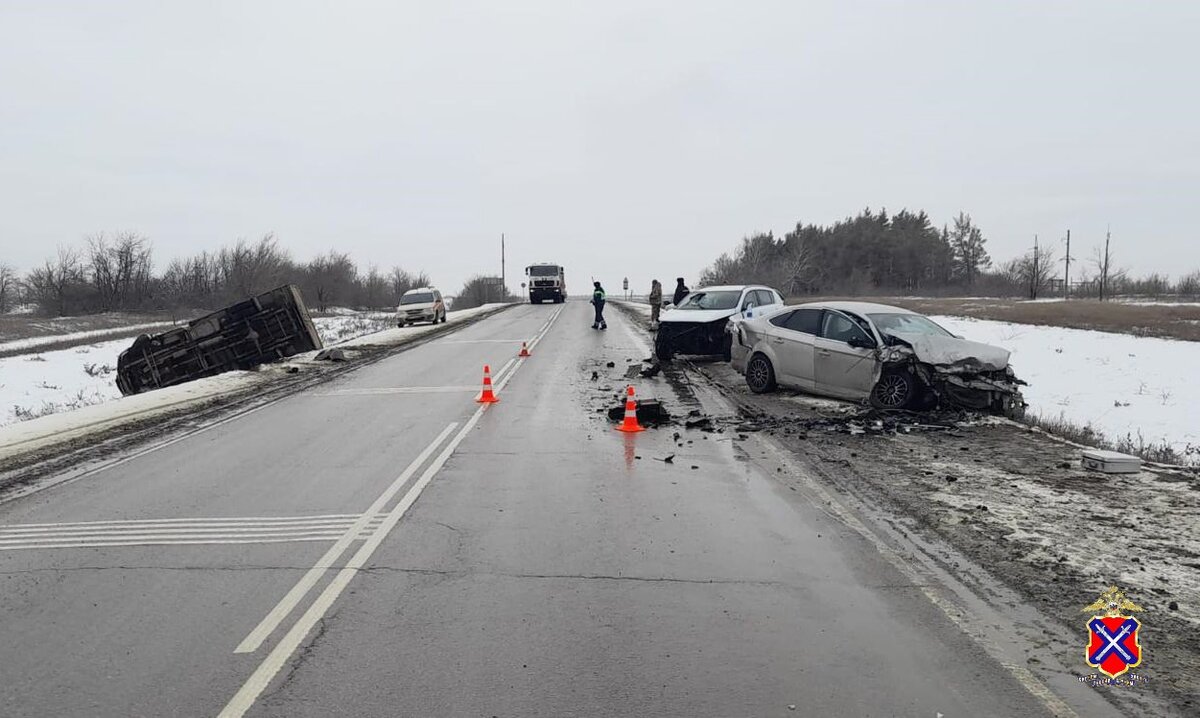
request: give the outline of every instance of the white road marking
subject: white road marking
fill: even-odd
[[[8,533],[32,533],[62,531],[93,531],[124,530],[150,527],[168,529],[179,527],[215,528],[264,527],[350,524],[359,519],[361,514],[350,514],[336,517],[278,517],[264,518],[244,517],[187,519],[187,518],[130,520],[126,521],[94,521],[71,523],[33,524],[14,524],[0,527],[0,535]]]
[[[437,457],[425,470],[370,538],[365,542],[273,649],[219,714],[219,718],[240,718],[251,707],[296,650],[386,538],[453,454],[457,447],[478,422],[485,412],[500,404],[484,404],[477,409]],[[561,308],[547,320],[530,346],[534,346],[545,336],[561,312]],[[497,388],[502,388],[515,373],[515,369],[507,374]],[[501,371],[502,374],[516,359],[512,359]]]
[[[308,542],[327,542],[336,540],[339,534],[332,534],[328,536],[313,535],[290,538],[228,538],[219,540],[212,538],[193,540],[175,540],[103,541],[80,543],[67,543],[48,545],[18,546],[0,546],[0,551],[75,548],[94,548],[181,545],[233,545]],[[358,538],[368,538],[370,534],[364,534]]]
[[[386,387],[335,390],[314,394],[321,397],[386,395],[407,394],[476,392],[480,390],[479,385],[454,385],[450,386]]]
[[[423,450],[371,505],[359,520],[338,539],[317,562],[292,588],[235,649],[234,653],[248,653],[256,651],[262,643],[294,609],[326,572],[342,555],[367,525],[368,518],[379,514],[399,491],[445,440],[458,425],[453,421]]]
[[[440,343],[447,344],[477,344],[496,343],[515,344],[519,345],[525,339],[479,339],[477,340],[446,340]]]
[[[185,544],[189,545],[212,544],[274,543],[290,541],[335,541],[359,524],[363,517],[352,514],[350,518],[320,519],[281,517],[277,520],[257,521],[220,519],[181,520],[173,519],[120,522],[85,522],[73,524],[7,526],[0,528],[0,551],[45,549]],[[376,528],[385,517],[377,513],[366,518],[365,527],[355,535],[364,539],[368,534],[367,529]]]

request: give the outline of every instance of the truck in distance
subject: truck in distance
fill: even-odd
[[[525,271],[529,278],[528,286],[531,303],[540,303],[546,300],[552,300],[556,303],[561,303],[566,300],[567,292],[563,267],[557,264],[539,263],[528,266]]]

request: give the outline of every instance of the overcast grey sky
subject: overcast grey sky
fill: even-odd
[[[704,266],[749,232],[786,231],[798,221],[827,223],[869,207],[926,209],[939,225],[964,209],[980,223],[996,260],[1022,252],[1036,233],[1053,242],[1071,227],[1077,255],[1089,253],[1111,223],[1119,262],[1138,272],[1200,268],[1195,201],[1200,194],[1199,2],[1019,2],[541,2],[81,2],[0,0],[0,260],[25,269],[90,232],[136,230],[153,239],[157,261],[273,231],[299,260],[334,247],[367,262],[426,270],[450,293],[470,274],[498,270],[500,232],[509,238],[509,285],[516,288],[522,266],[537,259],[563,262],[576,292],[592,274],[614,289],[626,275],[638,286],[683,274],[693,281]]]

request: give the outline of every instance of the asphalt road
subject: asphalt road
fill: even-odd
[[[590,330],[590,306],[576,300],[563,305],[521,306],[95,475],[0,505],[0,713],[6,716],[908,716],[1051,715],[1046,701],[985,653],[877,550],[824,509],[783,488],[720,436],[688,432],[677,449],[670,428],[623,436],[604,421],[599,386],[620,390],[627,359],[647,356],[646,340],[611,308],[608,332]],[[484,364],[491,364],[502,401],[483,410],[473,401]],[[686,399],[661,380],[638,385],[672,404]],[[522,340],[531,343],[533,357],[515,360]]]

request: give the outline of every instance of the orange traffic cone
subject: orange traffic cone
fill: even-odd
[[[526,342],[522,342],[522,347],[518,355],[519,358],[523,358],[532,356],[528,349]]]
[[[640,432],[646,430],[638,423],[637,414],[637,403],[634,397],[635,393],[634,387],[630,385],[627,390],[627,398],[623,423],[617,427],[617,430],[624,432]]]
[[[476,402],[481,403],[495,403],[499,401],[498,397],[493,392],[490,370],[490,366],[484,365],[483,387],[481,392],[476,398]]]

